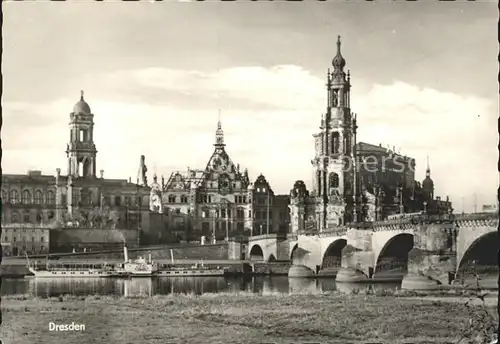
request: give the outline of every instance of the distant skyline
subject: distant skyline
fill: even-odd
[[[103,169],[105,178],[136,179],[141,154],[145,155],[151,181],[154,172],[167,178],[175,170],[204,169],[212,152],[219,109],[228,153],[233,161],[248,169],[252,181],[263,173],[276,193],[288,193],[296,180],[304,180],[311,189],[314,148],[312,134],[317,132],[326,104],[326,72],[335,53],[337,35],[342,36],[342,53],[351,72],[352,91],[351,108],[358,116],[358,141],[393,147],[416,160],[416,180],[423,181],[428,155],[436,195],[450,196],[457,212],[462,211],[462,197],[466,211],[473,211],[475,193],[478,206],[494,203],[498,177],[496,169],[498,133],[496,128],[498,112],[497,9],[494,2],[454,3],[345,3],[323,2],[295,3],[90,3],[8,2],[3,4],[3,89],[2,166],[4,173],[22,174],[31,168],[52,175],[58,167],[66,174],[65,148],[69,138],[69,114],[83,91],[95,117],[94,140],[98,149],[97,170]]]

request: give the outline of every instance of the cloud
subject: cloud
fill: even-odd
[[[270,68],[258,67],[238,67],[209,72],[205,72],[193,70],[176,70],[161,68],[148,68],[130,71],[119,71],[106,76],[103,81],[111,87],[126,87],[132,85],[130,92],[135,94],[138,87],[147,92],[154,92],[160,90],[169,100],[173,96],[190,100],[190,107],[206,103],[218,103],[222,105],[233,104],[237,101],[237,107],[248,108],[251,104],[262,107],[270,107],[274,109],[301,110],[306,110],[317,107],[321,98],[323,81],[302,68],[291,65],[284,65]]]
[[[149,171],[168,176],[172,171],[187,168],[204,168],[213,150],[218,109],[223,110],[221,114],[227,149],[233,161],[248,169],[253,179],[262,172],[278,192],[287,193],[297,178],[312,183],[312,174],[310,161],[314,154],[312,134],[318,131],[321,115],[325,108],[324,80],[297,66],[277,66],[272,68],[256,67],[238,67],[214,71],[180,70],[153,68],[116,72],[96,77],[96,87],[88,101],[95,115],[95,140],[98,151],[98,169],[104,169],[107,177],[136,178],[141,153],[145,155]],[[493,106],[484,99],[437,91],[396,81],[388,85],[362,85],[364,80],[356,80],[357,90],[368,89],[368,92],[353,93],[351,103],[358,116],[359,131],[358,140],[373,143],[401,147],[402,152],[417,159],[417,179],[424,179],[425,155],[430,155],[432,171],[438,194],[449,194],[455,199],[477,192],[488,198],[495,183],[494,163],[496,138]],[[4,125],[4,170],[8,173],[38,167],[50,173],[57,167],[66,167],[64,151],[68,137],[68,115],[75,101],[61,99],[41,104],[7,104]]]

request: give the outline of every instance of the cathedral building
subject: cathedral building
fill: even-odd
[[[2,227],[12,231],[4,240],[10,244],[4,248],[13,255],[22,254],[27,251],[31,253],[48,251],[48,229],[50,229],[51,248],[56,244],[75,248],[82,245],[87,247],[103,245],[111,241],[127,241],[134,246],[137,242],[141,231],[149,231],[149,191],[145,174],[145,164],[141,176],[141,182],[133,183],[124,179],[105,179],[103,169],[97,175],[97,151],[94,139],[94,117],[88,104],[84,99],[82,91],[80,100],[76,103],[70,115],[69,132],[69,141],[66,147],[67,174],[61,173],[61,169],[57,167],[55,175],[44,175],[39,171],[30,171],[26,174],[3,174],[1,187],[2,207]],[[98,229],[126,229],[130,231],[113,239]],[[28,229],[36,231],[36,235],[24,235]],[[40,240],[39,244],[26,243]],[[86,227],[89,231],[76,231]]]
[[[185,171],[173,172],[166,182],[162,176],[160,185],[156,176],[151,186],[150,209],[162,216],[160,221],[169,230],[171,235],[179,239],[188,241],[199,240],[203,236],[212,240],[222,240],[231,237],[287,232],[289,225],[288,195],[275,195],[270,185],[262,174],[252,183],[247,169],[242,170],[239,165],[232,161],[227,152],[220,120],[217,126],[213,153],[204,169],[189,169]]]
[[[337,52],[332,61],[333,70],[328,69],[326,84],[326,110],[321,119],[319,130],[314,136],[315,144],[315,158],[311,161],[314,172],[313,186],[310,193],[303,181],[297,181],[290,193],[291,231],[328,231],[347,224],[357,222],[369,222],[386,219],[396,214],[412,213],[421,211],[438,213],[451,212],[451,202],[434,199],[433,186],[428,167],[426,179],[421,184],[415,181],[415,159],[397,153],[394,149],[357,141],[357,116],[351,111],[350,92],[351,87],[350,72],[344,70],[346,62],[341,52],[340,35],[337,41]]]

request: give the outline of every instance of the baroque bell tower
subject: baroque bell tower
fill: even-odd
[[[94,129],[93,115],[89,106],[85,101],[83,92],[82,90],[80,100],[76,103],[70,116],[70,139],[66,151],[68,163],[68,176],[75,178],[96,178],[96,157],[97,151],[93,139],[93,127]]]
[[[346,62],[341,53],[341,43],[340,36],[338,36],[337,45],[337,52],[332,61],[333,71],[328,70],[326,86],[327,92],[327,105],[326,110],[321,119],[320,132],[313,135],[315,139],[315,157],[312,161],[314,172],[314,189],[316,208],[316,218],[320,232],[332,227],[343,225],[353,220],[353,202],[355,179],[354,168],[355,131],[356,123],[352,116],[350,108],[350,77],[349,72],[345,73],[344,69]]]

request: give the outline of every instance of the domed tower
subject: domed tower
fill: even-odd
[[[349,72],[345,73],[344,69],[346,62],[341,53],[341,43],[340,36],[338,36],[337,45],[337,52],[332,61],[333,71],[328,70],[326,86],[327,90],[327,104],[326,113],[321,116],[320,132],[313,135],[315,139],[315,158],[311,161],[315,172],[314,191],[315,199],[316,219],[319,223],[320,231],[328,227],[342,225],[352,220],[354,215],[353,201],[354,193],[354,160],[355,132],[356,124],[350,109],[350,77]]]
[[[309,193],[304,182],[299,180],[294,183],[293,189],[290,192],[290,202],[289,209],[290,207],[291,227],[291,232],[296,233],[305,229],[306,214],[306,210],[307,198],[309,197]]]
[[[426,203],[430,203],[428,202],[434,199],[434,184],[432,179],[431,178],[431,173],[428,156],[427,158],[427,163],[426,176],[422,183],[422,188],[424,192]]]
[[[75,178],[96,178],[96,157],[97,151],[93,139],[93,130],[94,126],[93,117],[90,107],[84,99],[84,94],[82,90],[80,100],[74,106],[73,111],[70,115],[70,140],[67,146],[66,152],[68,161],[68,176]]]

